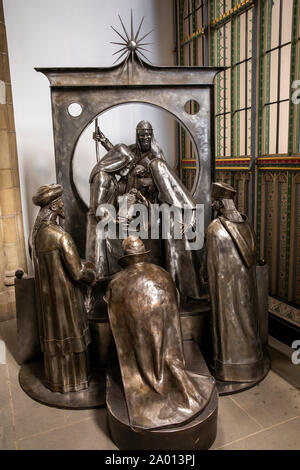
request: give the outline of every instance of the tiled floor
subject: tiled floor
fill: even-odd
[[[10,320],[0,324],[0,338],[6,342],[6,364],[0,364],[0,450],[19,449],[49,450],[54,449],[94,449],[111,450],[116,448],[109,436],[106,421],[106,408],[96,410],[74,411],[69,411],[52,408],[39,404],[29,398],[21,389],[18,382],[18,373],[19,367],[15,360],[17,352],[15,320]],[[261,384],[252,389],[242,393],[225,397],[220,397],[219,403],[218,434],[212,449],[300,449],[300,389],[292,385],[272,370]],[[283,359],[275,354],[274,365],[275,370],[284,368]],[[300,377],[300,366],[296,370]]]

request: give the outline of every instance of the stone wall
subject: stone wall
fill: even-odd
[[[26,263],[22,215],[19,180],[17,151],[12,96],[6,34],[2,0],[0,0],[0,322],[15,316],[14,279],[14,273],[19,266],[26,271]]]

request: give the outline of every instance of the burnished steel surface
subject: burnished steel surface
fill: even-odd
[[[131,204],[142,204],[148,211],[150,223],[146,232],[147,238],[147,245],[151,250],[152,261],[166,268],[171,274],[174,281],[182,296],[187,297],[199,298],[201,290],[200,278],[197,266],[197,253],[187,249],[188,241],[185,236],[180,240],[176,240],[174,234],[174,220],[170,232],[170,237],[162,241],[151,239],[151,204],[164,204],[181,209],[196,211],[196,202],[174,172],[165,161],[163,153],[155,139],[152,125],[146,121],[141,121],[136,127],[136,143],[128,147],[123,144],[114,145],[103,158],[96,164],[91,173],[90,180],[90,207],[87,215],[86,258],[92,261],[95,265],[98,279],[121,270],[117,263],[121,253],[121,241],[109,238],[103,239],[103,235],[97,229],[97,221],[108,220],[109,215],[106,209],[99,216],[99,207],[104,204],[111,204],[117,208],[117,218],[127,222],[131,220],[128,209],[125,214],[121,214],[118,204],[121,196],[130,198]],[[99,136],[99,142],[108,142],[102,132]],[[160,228],[160,236],[163,228]],[[116,176],[121,177],[118,181]]]
[[[232,187],[232,194],[228,195],[228,185],[218,183],[213,187],[215,219],[208,227],[206,239],[208,280],[211,300],[212,316],[212,325],[214,348],[214,359],[215,377],[222,381],[245,382],[254,382],[264,376],[263,350],[259,330],[259,318],[255,261],[256,253],[255,235],[245,216],[241,216],[235,207],[232,199],[234,191]],[[222,192],[224,188],[224,199]]]
[[[112,67],[98,68],[94,67],[84,68],[65,68],[61,67],[53,68],[42,67],[35,68],[36,71],[44,73],[49,79],[51,87],[98,86],[112,87],[127,86],[160,86],[173,85],[186,87],[187,86],[211,85],[217,72],[224,69],[223,67],[212,67],[172,66],[164,67],[151,65],[144,62],[138,62],[135,58],[134,62],[127,62],[126,66],[122,63]]]
[[[201,353],[209,367],[212,362],[213,356],[213,350],[212,335],[210,323],[211,316],[210,307],[207,301],[190,301],[184,302],[180,305],[180,317],[182,336],[183,340],[192,340],[196,342],[201,351]]]
[[[90,321],[89,323],[92,341],[89,347],[91,364],[94,368],[99,367],[105,369],[107,366],[110,357],[111,351],[113,344],[113,338],[110,326],[108,320],[106,321]]]
[[[117,360],[116,358],[112,358],[109,365],[107,379],[106,395],[108,420],[111,435],[114,442],[121,450],[200,450],[209,449],[215,440],[217,431],[218,397],[215,387],[207,406],[200,413],[187,423],[162,429],[146,430],[138,432],[134,432],[130,426],[130,420],[128,415],[126,402],[120,373]],[[211,376],[209,372],[198,347],[194,341],[184,341],[183,346],[187,369],[191,371],[195,374],[206,376]]]
[[[258,300],[259,322],[260,334],[263,345],[267,345],[268,341],[268,311],[269,281],[269,266],[261,261],[259,265],[256,266],[256,272],[258,292]]]
[[[106,399],[106,370],[99,367],[91,370],[91,380],[88,388],[77,392],[69,392],[63,393],[53,392],[45,386],[44,377],[44,368],[43,361],[36,361],[22,364],[19,374],[19,382],[22,389],[29,397],[38,402],[49,406],[64,409],[87,409],[100,407],[105,405]]]
[[[22,364],[25,362],[36,359],[41,354],[41,350],[39,338],[38,321],[35,290],[35,281],[34,277],[28,276],[24,276],[19,278],[15,278],[16,313],[18,349],[18,363]]]
[[[115,276],[109,285],[106,294],[110,323],[117,350],[131,428],[136,431],[161,428],[182,424],[190,420],[206,407],[214,391],[215,383],[211,376],[199,375],[187,370],[185,366],[179,314],[179,296],[171,277],[165,270],[158,266],[147,262],[144,246],[139,238],[133,254],[132,248],[136,238],[130,237],[123,242],[124,256],[120,261],[125,268]]]
[[[208,365],[211,361],[212,349],[212,343],[210,325],[210,307],[208,303],[203,301],[190,301],[180,304],[180,321],[183,340],[188,340],[193,339],[198,345]],[[97,364],[101,367],[106,367],[109,361],[112,341],[112,335],[107,312],[107,305],[104,301],[100,302],[105,292],[101,290],[94,294],[100,304],[97,309],[93,309],[92,313],[101,310],[102,314],[101,318],[89,315],[89,324],[91,333],[92,341],[89,347],[91,363],[96,365]]]
[[[87,354],[87,348],[90,342],[90,335],[84,301],[79,282],[93,283],[95,276],[94,272],[80,258],[73,240],[57,223],[58,217],[64,218],[64,212],[62,198],[63,188],[59,185],[54,185],[41,186],[33,197],[33,202],[40,207],[32,232],[32,253],[36,285],[39,332],[41,348],[44,354],[45,382],[51,391],[64,393],[80,390],[88,387],[89,379],[89,366]]]
[[[205,67],[155,67],[140,61],[134,56],[133,60],[113,67],[88,69],[82,68],[71,69],[63,68],[41,68],[35,69],[46,75],[50,81],[51,91],[54,137],[57,181],[62,184],[65,190],[64,200],[66,208],[66,217],[64,226],[74,239],[81,256],[84,257],[86,240],[86,216],[87,208],[77,191],[72,178],[72,160],[76,144],[82,132],[99,114],[112,107],[127,103],[147,103],[164,109],[172,114],[188,132],[195,146],[198,162],[194,188],[192,194],[197,203],[203,203],[205,207],[205,221],[206,227],[211,219],[210,196],[210,188],[213,170],[213,130],[213,78],[223,68]],[[185,103],[192,99],[199,103],[200,109],[196,115],[185,113]],[[82,114],[73,118],[68,112],[68,106],[75,102],[82,106]]]

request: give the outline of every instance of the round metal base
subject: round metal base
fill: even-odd
[[[112,439],[119,449],[124,450],[205,450],[209,449],[215,440],[217,429],[217,414],[218,398],[216,388],[214,391],[210,400],[205,408],[194,420],[179,426],[157,430],[135,432],[130,427],[126,404],[119,369],[115,364],[108,367],[107,384],[107,405],[108,421]],[[187,369],[196,373],[208,375],[209,372],[198,347],[194,341],[185,341],[184,346]]]
[[[106,370],[97,371],[96,374],[92,369],[92,379],[88,388],[88,389],[77,392],[62,393],[50,391],[43,383],[44,371],[43,360],[35,362],[22,364],[19,374],[19,382],[21,387],[26,394],[34,400],[40,403],[53,407],[65,409],[85,409],[96,408],[105,405]]]
[[[242,383],[238,382],[225,382],[218,380],[216,380],[217,389],[220,396],[233,394],[241,392],[252,388],[261,382],[265,378],[269,371],[271,367],[271,361],[269,355],[265,350],[264,355],[264,373],[260,379],[253,382],[246,382]]]

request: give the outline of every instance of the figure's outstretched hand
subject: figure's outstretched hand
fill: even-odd
[[[97,222],[102,221],[103,223],[106,222],[107,224],[111,221],[112,222],[117,223],[114,212],[110,211],[107,207],[102,207],[100,206],[97,210],[96,214],[96,218]]]
[[[99,125],[94,133],[93,131],[93,138],[96,142],[100,142],[103,147],[107,150],[110,150],[113,146],[113,145],[109,140],[100,130]]]
[[[96,283],[96,274],[95,270],[90,269],[86,269],[86,281],[89,285],[93,287]]]
[[[140,191],[134,188],[129,192],[133,191],[133,189],[135,190],[136,202],[142,204],[143,204],[148,207],[149,206],[149,202],[143,195]]]
[[[196,212],[197,211],[193,210],[189,221],[187,222],[189,223],[182,223],[182,229],[181,234],[184,235],[191,229],[195,232],[196,230]]]
[[[96,282],[96,269],[94,263],[90,261],[83,261],[84,277],[84,281],[91,286],[94,286]]]

